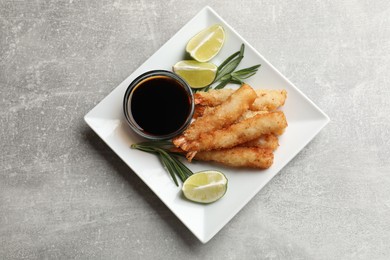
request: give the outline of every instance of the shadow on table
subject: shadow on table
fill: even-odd
[[[121,176],[134,191],[144,198],[144,199],[151,207],[182,239],[188,246],[192,247],[197,245],[201,245],[201,243],[173,213],[169,209],[154,193],[115,153],[104,143],[97,134],[90,129],[85,129],[83,136],[88,145],[90,145],[92,149],[96,150],[100,156],[109,162],[115,172]]]

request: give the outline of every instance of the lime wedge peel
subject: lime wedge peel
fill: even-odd
[[[185,197],[189,200],[200,203],[205,204],[214,202],[218,200],[224,196],[227,190],[228,180],[225,175],[221,172],[214,170],[208,170],[195,173],[186,179],[182,187],[182,191]]]
[[[205,62],[209,61],[217,55],[221,49],[224,43],[225,39],[225,32],[222,26],[218,24],[214,24],[202,30],[192,37],[188,42],[186,46],[186,50],[190,55],[191,57],[200,62]]]
[[[191,88],[201,88],[207,86],[213,82],[216,76],[217,71],[217,67],[215,64],[208,62],[200,62],[193,60],[183,60],[178,62],[173,66],[173,70],[176,74],[180,76],[189,84]]]

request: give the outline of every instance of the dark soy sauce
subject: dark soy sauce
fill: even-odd
[[[130,104],[133,118],[138,125],[145,133],[155,135],[157,136],[170,134],[180,129],[186,122],[191,110],[191,103],[189,95],[181,84],[176,80],[166,76],[155,76],[141,81],[132,92]]]

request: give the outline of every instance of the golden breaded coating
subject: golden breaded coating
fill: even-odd
[[[284,132],[288,124],[284,112],[277,109],[284,105],[287,97],[287,90],[278,90],[264,89],[254,90],[244,83],[238,90],[228,89],[211,90],[207,92],[198,92],[194,93],[195,104],[194,121],[183,133],[172,140],[175,146],[174,150],[185,155],[188,160],[211,161],[234,167],[247,167],[263,169],[269,168],[273,164],[274,156],[273,152],[278,148],[279,144],[278,136]]]
[[[253,104],[251,105],[250,110],[260,110],[271,111],[283,106],[287,97],[287,91],[283,90],[257,89],[259,90],[255,90],[257,97]],[[194,97],[195,101],[195,104],[205,106],[217,106],[223,103],[235,90],[229,89],[220,89],[218,90],[211,90],[207,92],[199,92],[195,93]]]
[[[235,147],[231,148],[218,150],[204,151],[196,153],[194,159],[202,161],[213,161],[225,165],[233,167],[244,167],[265,169],[270,167],[273,163],[274,156],[272,150],[255,147]]]
[[[211,113],[216,107],[207,106],[203,106],[197,105],[199,106],[195,106],[194,118],[196,119],[197,118],[203,116],[208,113]],[[241,121],[248,118],[252,117],[258,114],[267,113],[270,111],[258,111],[246,110],[237,120],[237,121]]]
[[[279,145],[278,137],[273,134],[265,134],[263,135],[262,135],[258,138],[239,145],[239,146],[244,147],[255,147],[272,150],[273,151],[277,149]]]
[[[199,105],[196,105],[194,111],[193,118],[196,119],[200,117],[201,117],[207,113],[210,113],[215,107]]]
[[[196,119],[182,134],[172,140],[177,147],[181,147],[181,144],[197,139],[202,133],[210,132],[214,130],[222,128],[231,124],[235,122],[244,112],[248,110],[251,104],[253,103],[257,96],[254,90],[248,85],[244,84],[232,94],[231,94],[227,100],[208,113],[203,116]]]
[[[283,106],[287,97],[287,92],[284,90],[256,90],[257,96],[258,96],[250,108],[252,110],[262,110],[271,111]]]
[[[247,110],[249,111],[245,111],[237,121],[238,122],[245,120],[260,114],[265,114],[270,112],[268,111],[255,111]]]
[[[262,114],[259,114],[234,124],[233,124],[226,128],[213,131],[202,134],[198,139],[191,141],[182,143],[181,147],[184,151],[191,152],[187,155],[187,159],[191,160],[196,153],[200,151],[221,149],[226,148],[230,148],[255,139],[264,134],[273,134],[278,135],[282,133],[287,126],[287,121],[283,111],[276,111]]]
[[[221,89],[215,90],[213,89],[206,92],[200,91],[202,92],[196,92],[194,95],[195,104],[200,104],[204,106],[215,106],[219,105],[229,98],[229,96],[236,90],[232,89]]]

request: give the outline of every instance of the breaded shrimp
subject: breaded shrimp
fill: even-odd
[[[254,91],[256,91],[257,97],[253,104],[250,107],[251,110],[262,110],[271,111],[283,106],[287,97],[287,93],[286,90],[276,90],[262,89],[258,89]],[[207,92],[199,92],[195,93],[194,97],[196,105],[209,106],[215,106],[219,105],[225,101],[235,90],[229,89],[220,89],[218,90],[211,90]]]
[[[235,167],[245,167],[265,169],[270,167],[273,163],[274,156],[272,150],[255,147],[235,147],[231,148],[218,150],[204,151],[196,153],[194,159],[202,161],[213,161],[225,165]]]
[[[234,89],[225,88],[223,89],[212,89],[206,92],[202,91],[196,92],[194,95],[195,105],[199,104],[203,106],[210,106],[214,107],[219,105],[231,96],[229,95],[233,94],[234,90]]]
[[[258,96],[250,108],[252,110],[262,110],[271,111],[276,109],[284,105],[287,97],[287,91],[285,90],[256,90],[257,96]]]
[[[189,161],[195,156],[196,152],[208,150],[212,150],[226,148],[230,148],[257,138],[264,134],[274,134],[278,135],[282,134],[284,130],[287,126],[287,122],[284,113],[281,111],[276,111],[262,114],[259,114],[229,126],[225,128],[201,134],[198,139],[191,141],[183,142],[180,147],[185,151],[189,152],[186,157]]]
[[[212,111],[215,107],[199,105],[196,105],[195,108],[193,116],[194,119],[196,119],[200,117],[201,117],[207,113]]]
[[[244,84],[232,94],[231,94],[227,100],[220,105],[216,107],[209,113],[207,113],[203,116],[198,118],[179,136],[174,138],[173,142],[177,147],[181,147],[182,144],[197,139],[200,135],[202,133],[210,132],[214,130],[222,128],[231,124],[235,122],[244,112],[248,110],[249,106],[253,103],[257,96],[254,90],[248,85]]]
[[[232,89],[219,89],[217,90],[213,89],[206,92],[202,91],[194,93],[194,98],[195,104],[199,104],[205,106],[216,106],[220,104],[229,98],[229,96],[236,90]]]
[[[247,110],[249,111],[245,111],[237,121],[238,122],[245,120],[260,114],[265,114],[270,112],[268,111],[255,111]]]
[[[238,145],[236,146],[243,147],[254,147],[271,150],[273,151],[277,149],[279,145],[278,137],[273,134],[265,134],[260,136],[260,137],[250,141]],[[170,149],[173,152],[182,153],[186,153],[180,148],[174,147]]]
[[[194,116],[193,116],[195,119],[204,115],[212,112],[216,107],[206,106],[201,106],[197,105],[199,106],[195,106],[195,109]],[[252,117],[257,114],[267,113],[270,111],[257,111],[247,110],[236,120],[239,121]]]
[[[239,145],[241,147],[255,147],[272,150],[273,151],[277,149],[279,145],[278,138],[278,137],[272,134],[265,134],[263,135],[262,135],[258,138]]]

